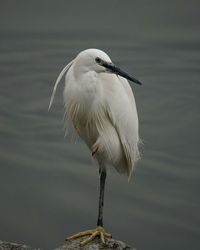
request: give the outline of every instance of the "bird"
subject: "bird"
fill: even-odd
[[[136,104],[133,92],[128,80],[140,85],[143,84],[134,77],[128,74],[113,63],[108,55],[103,50],[91,48],[82,51],[70,62],[65,66],[59,75],[54,86],[49,105],[49,110],[51,108],[58,84],[65,74],[65,84],[63,93],[64,107],[67,117],[67,121],[71,123],[78,136],[83,140],[89,149],[93,158],[98,162],[100,182],[97,225],[95,229],[80,232],[66,238],[66,240],[73,240],[85,236],[83,240],[79,241],[82,247],[91,241],[98,236],[104,245],[108,238],[112,237],[111,234],[106,232],[103,225],[103,213],[105,184],[108,166],[112,166],[121,174],[126,174],[130,180],[131,175],[135,168],[136,161],[140,158],[139,145],[140,141],[139,134],[139,125]]]

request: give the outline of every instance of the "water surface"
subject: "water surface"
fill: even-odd
[[[112,233],[114,237],[125,241],[139,250],[146,249],[175,249],[191,249],[195,250],[200,248],[200,218],[199,214],[200,204],[199,192],[200,169],[199,138],[200,116],[199,112],[200,102],[199,68],[200,60],[199,10],[200,4],[196,1],[151,1],[103,1],[95,3],[91,1],[34,1],[0,1],[0,37],[0,194],[1,198],[0,211],[0,239],[28,244],[46,249],[51,249],[61,244],[66,236],[77,231],[92,228],[96,225],[98,190],[98,174],[97,167],[91,159],[90,153],[83,143],[72,144],[64,138],[62,96],[63,84],[59,86],[52,111],[48,112],[48,106],[55,79],[62,68],[81,50],[92,47],[99,48],[107,52],[116,64],[137,77],[143,82],[143,86],[132,85],[137,104],[140,123],[140,135],[144,144],[142,148],[142,160],[138,162],[135,174],[130,183],[122,176],[111,170],[108,175],[106,190],[104,219],[106,229]]]

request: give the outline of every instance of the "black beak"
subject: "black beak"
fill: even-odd
[[[109,72],[114,73],[123,77],[126,78],[126,79],[136,83],[140,85],[142,85],[142,83],[140,81],[133,77],[128,74],[119,68],[117,67],[112,63],[103,62],[102,65],[103,66],[107,69],[108,69]]]

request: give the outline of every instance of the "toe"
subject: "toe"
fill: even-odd
[[[91,236],[84,240],[80,242],[80,245],[83,246],[85,245],[94,239],[99,233],[98,231],[95,231]]]
[[[105,231],[105,236],[109,238],[112,238],[112,235],[110,233],[106,233]]]
[[[102,232],[100,232],[100,238],[102,243],[105,244],[105,240],[104,233]]]
[[[85,230],[87,231],[80,232],[71,236],[67,237],[66,240],[71,240],[76,239],[80,237],[92,234],[92,230]]]

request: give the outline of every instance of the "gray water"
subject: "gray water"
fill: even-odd
[[[120,239],[134,246],[139,250],[148,249],[157,250],[200,249],[200,166],[199,141],[200,115],[199,111],[200,103],[200,40],[199,1],[60,1],[20,1],[0,1],[0,198],[0,239],[28,244],[46,249],[51,249],[63,243],[65,237],[75,232],[96,226],[98,191],[98,175],[97,166],[93,163],[89,151],[82,142],[72,144],[64,138],[62,97],[63,83],[59,87],[52,111],[47,110],[53,86],[59,71],[81,50],[92,47],[101,49],[108,53],[115,63],[144,82],[142,87],[132,84],[137,104],[140,123],[140,136],[143,141],[142,158],[138,163],[134,177],[129,184],[127,178],[118,174],[113,170],[109,171],[106,188],[104,217],[106,230],[112,233],[114,238]]]

